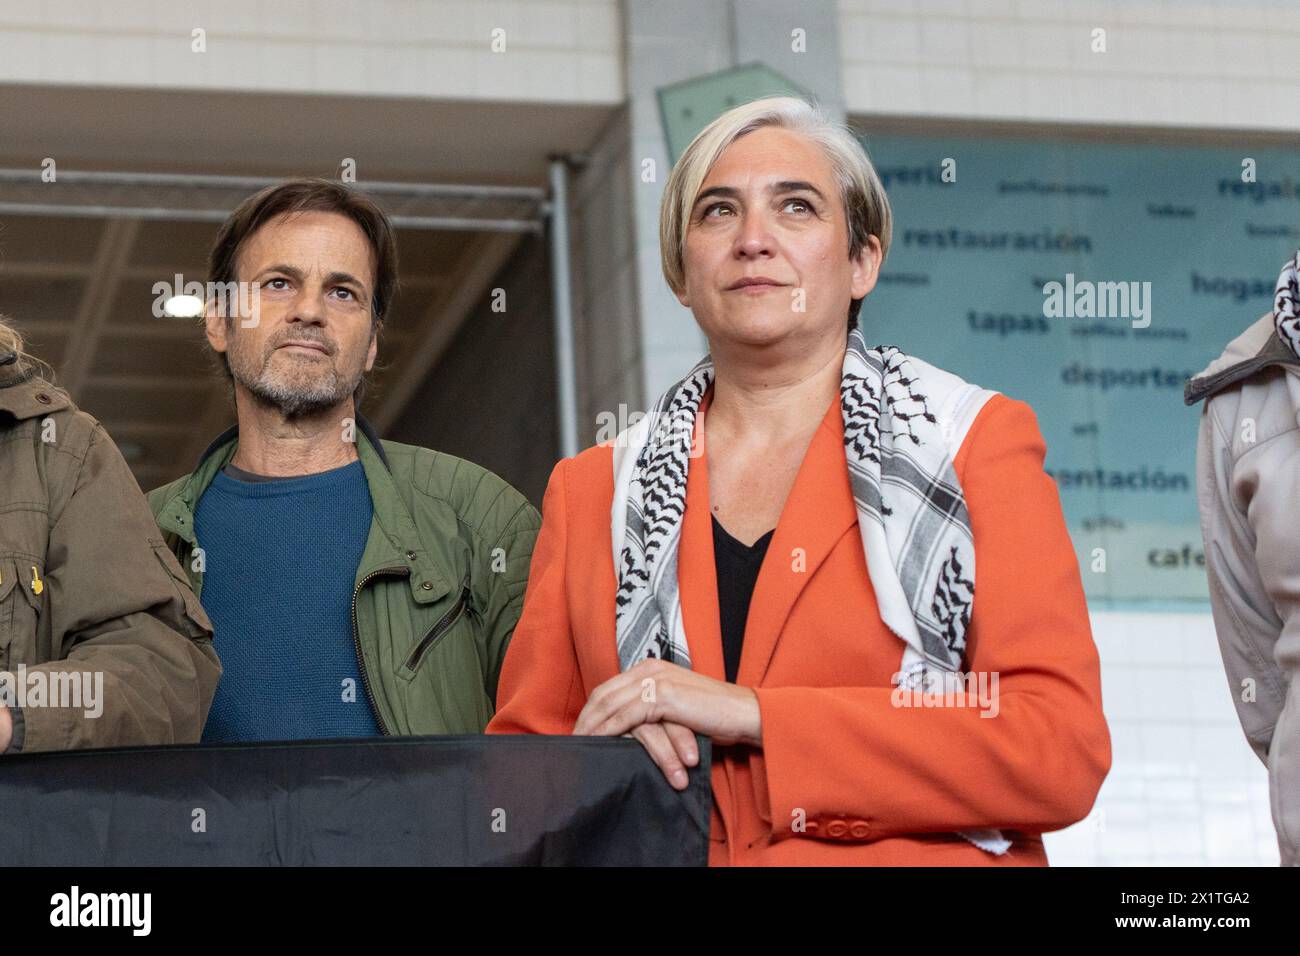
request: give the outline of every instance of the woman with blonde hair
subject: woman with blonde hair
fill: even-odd
[[[170,551],[164,545],[144,499],[123,458],[101,425],[74,406],[68,395],[40,375],[41,363],[24,352],[21,334],[0,315],[0,753],[198,741],[220,673],[208,621]],[[55,689],[73,687],[78,691],[63,700]]]
[[[550,480],[524,608],[505,662],[491,732],[635,736],[676,788],[697,761],[696,733],[713,739],[710,861],[714,864],[1047,864],[1040,833],[1073,824],[1088,813],[1110,764],[1109,735],[1100,702],[1099,668],[1078,568],[1033,412],[1027,404],[970,384],[894,347],[868,348],[855,319],[875,284],[893,231],[890,208],[877,174],[853,135],[799,99],[771,98],[736,107],[697,135],[671,173],[660,207],[663,276],[709,340],[709,354],[615,442],[559,462]]]

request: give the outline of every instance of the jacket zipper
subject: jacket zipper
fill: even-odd
[[[406,663],[407,668],[413,670],[418,666],[423,657],[436,641],[457,622],[467,608],[470,597],[470,589],[468,585],[464,585],[456,605],[445,614],[424,637],[410,655]]]
[[[376,703],[368,676],[359,638],[359,629],[357,617],[357,603],[361,590],[373,579],[382,575],[400,575],[406,577],[410,577],[410,568],[405,566],[395,566],[396,567],[381,568],[367,575],[355,588],[352,603],[352,627],[357,660],[365,692],[373,713],[382,735],[389,736],[391,732],[386,725]]]

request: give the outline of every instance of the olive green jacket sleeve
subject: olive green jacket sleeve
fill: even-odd
[[[418,463],[413,468],[416,486],[426,495],[446,503],[453,513],[442,517],[443,530],[434,537],[448,543],[462,541],[468,545],[467,581],[473,606],[482,623],[480,652],[484,690],[494,702],[500,673],[511,637],[521,614],[534,544],[541,526],[541,516],[535,507],[518,491],[496,475],[479,466],[453,456],[385,442],[395,462],[412,453]],[[458,563],[451,553],[444,556],[443,564],[450,569]],[[420,525],[437,527],[433,518],[425,516]],[[415,512],[423,510],[418,498],[412,500]]]
[[[37,671],[49,675],[81,671],[102,690],[94,707],[27,706],[21,710],[22,752],[199,741],[220,673],[209,621],[171,552],[167,549],[138,486],[112,440],[95,420],[74,410],[62,421],[65,431],[56,448],[43,452],[48,460],[48,532],[36,642],[28,661],[10,660],[10,670],[25,662],[28,685]]]

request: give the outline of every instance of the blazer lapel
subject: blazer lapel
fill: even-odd
[[[722,647],[706,456],[704,452],[704,419],[712,394],[711,387],[702,400],[695,424],[693,447],[701,452],[688,463],[686,502],[678,560],[678,580],[684,627],[693,670],[718,680],[725,680],[725,667]]]
[[[704,420],[712,395],[711,387],[703,397],[694,427],[693,448],[700,453],[690,460],[687,471],[686,503],[678,555],[678,581],[685,633],[693,671],[720,681],[726,679],[721,633],[708,480],[707,456],[704,452]],[[731,748],[714,747],[711,774],[713,811],[721,820],[723,834],[735,828],[732,775],[734,762]],[[712,833],[711,840],[722,839],[718,833]]]
[[[765,676],[771,657],[795,601],[845,531],[857,523],[857,515],[848,476],[843,443],[843,426],[838,399],[833,401],[810,443],[780,517],[755,585],[748,616],[737,681],[742,686],[759,686]],[[715,631],[717,627],[716,584],[713,590]],[[706,488],[704,506],[706,522],[708,505]],[[716,582],[715,574],[710,573],[707,580]]]

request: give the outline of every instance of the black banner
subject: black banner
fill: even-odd
[[[622,865],[701,866],[707,864],[710,815],[709,740],[699,739],[701,760],[684,791],[673,791],[637,741],[621,738],[518,736],[467,736],[119,749],[0,757],[0,865],[91,866],[467,865]]]

